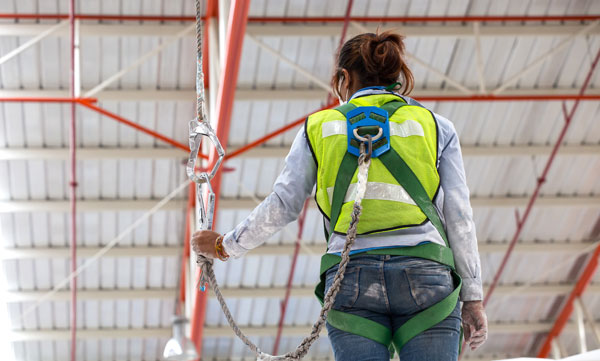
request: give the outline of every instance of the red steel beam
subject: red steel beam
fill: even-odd
[[[461,101],[484,102],[509,101],[561,101],[570,100],[589,101],[600,100],[600,95],[586,95],[582,94],[564,95],[552,95],[485,95],[463,96],[420,96],[416,95],[415,99],[423,102],[427,101],[436,102],[452,102]],[[315,112],[312,112],[304,116],[246,145],[245,145],[226,155],[225,159],[230,159],[238,156],[295,127],[303,123],[308,116]],[[315,111],[333,108],[338,105],[338,101],[336,100]]]
[[[226,148],[230,131],[231,118],[234,102],[234,98],[242,52],[243,43],[248,17],[250,0],[235,0],[231,2],[231,7],[228,24],[224,64],[221,75],[217,97],[215,122],[216,134],[221,143],[225,150]],[[214,178],[212,186],[216,195],[215,212],[218,207],[222,172],[218,172]],[[215,164],[218,156],[213,146],[209,155],[209,169]]]
[[[293,283],[293,278],[301,245],[302,236],[304,228],[307,210],[310,199],[310,197],[305,200],[303,209],[298,220],[298,229],[294,252],[291,265],[284,299],[281,304],[281,312],[276,336],[273,349],[273,355],[277,355],[278,353],[280,341],[283,329],[285,316]]]
[[[556,21],[592,21],[600,18],[600,15],[545,16],[540,16],[447,16],[403,17],[351,17],[350,21],[369,23],[401,22],[404,23],[427,22],[502,22],[506,21],[523,22]],[[341,23],[345,22],[345,17],[265,17],[261,18],[250,18],[248,21],[253,22],[275,23],[279,22],[294,23]]]
[[[109,117],[119,122],[129,126],[144,133],[163,141],[189,153],[190,151],[188,146],[175,140],[165,136],[155,131],[140,125],[116,114],[108,111],[98,106],[94,105],[89,102],[81,100],[78,103],[86,107],[99,113]],[[198,154],[203,158],[207,159],[206,155]]]
[[[99,14],[76,14],[74,18],[81,20],[117,21],[150,21],[173,22],[191,22],[195,21],[195,17],[191,16],[172,16],[150,15],[121,15]],[[0,19],[12,19],[19,20],[23,19],[36,20],[54,20],[69,19],[69,14],[43,14],[21,13],[0,13]]]
[[[216,106],[216,115],[215,122],[216,134],[225,149],[227,144],[230,128],[230,124],[239,69],[241,59],[243,42],[246,30],[250,0],[231,0],[227,31],[224,65],[221,73]],[[202,337],[206,308],[207,292],[199,292],[196,288],[196,295],[191,322],[191,339],[196,344],[201,356]],[[212,181],[212,187],[216,197],[214,212],[217,214],[219,201],[222,172],[218,171]],[[209,155],[208,165],[211,169],[216,163],[218,156],[213,146]],[[217,219],[215,215],[213,221]]]
[[[282,335],[285,317],[290,295],[298,257],[300,249],[302,235],[304,227],[306,214],[308,207],[309,198],[307,198],[304,203],[303,209],[298,220],[298,230],[293,257],[284,299],[281,305],[281,312],[276,336],[273,351],[274,356],[278,354],[280,341]],[[338,48],[337,53],[340,52],[346,37],[351,15],[353,4],[353,0],[349,0],[348,2]],[[334,102],[332,94],[329,92],[327,102],[331,104]]]
[[[300,125],[305,122],[306,118],[310,115],[318,111],[332,108],[338,104],[338,100],[336,100],[324,106],[317,110],[312,112],[272,132],[246,145],[241,147],[230,153],[226,155],[225,159],[230,159],[240,155],[252,149],[281,134],[295,127]]]
[[[564,306],[542,346],[537,356],[539,358],[546,358],[550,352],[553,339],[559,336],[572,314],[574,301],[584,293],[586,288],[589,284],[597,269],[598,265],[598,259],[600,256],[600,244],[595,249],[589,261],[566,302]]]
[[[541,175],[537,180],[536,186],[523,215],[520,219],[517,219],[517,228],[513,237],[498,269],[489,287],[483,303],[486,305],[494,291],[517,241],[520,236],[525,224],[536,201],[542,186],[546,182],[546,178],[558,152],[569,127],[572,123],[573,117],[580,103],[580,100],[576,100],[568,115],[563,102],[563,111],[565,118],[565,122],[558,137]],[[578,95],[583,95],[589,84],[595,69],[600,59],[600,49],[593,62]]]
[[[531,94],[509,95],[470,95],[448,96],[419,96],[417,90],[414,95],[414,98],[420,101],[451,102],[485,102],[508,101],[567,101],[571,100],[590,101],[595,101],[600,100],[600,94]],[[0,102],[30,102],[53,103],[67,103],[74,102],[97,103],[97,98],[39,97],[0,97]]]
[[[69,136],[70,140],[69,144],[70,162],[70,213],[71,222],[70,229],[71,269],[71,273],[75,275],[71,278],[70,285],[71,300],[70,309],[70,334],[71,338],[70,349],[70,361],[76,361],[76,356],[77,340],[76,336],[77,324],[77,278],[76,274],[77,264],[77,179],[76,164],[77,166],[76,151],[77,144],[76,141],[76,102],[70,101],[70,132]],[[70,99],[76,98],[75,79],[76,74],[75,63],[75,35],[75,0],[69,0],[69,7],[70,59]]]
[[[503,22],[507,21],[518,22],[570,21],[580,22],[600,19],[600,15],[540,15],[538,16],[443,16],[421,17],[351,17],[350,20],[359,22],[370,23],[400,22],[405,23],[426,22]],[[172,22],[194,22],[196,17],[190,16],[133,15],[84,14],[76,14],[74,18],[82,20],[115,21],[149,21]],[[346,17],[250,17],[247,22],[254,23],[277,23],[281,22],[290,23],[343,23]],[[49,19],[54,19],[59,20],[68,18],[68,14],[42,14],[20,13],[0,13],[0,19],[30,19],[34,20]]]
[[[600,100],[600,94],[596,95],[596,94],[587,95],[583,94],[533,94],[511,95],[475,95],[453,96],[420,96],[415,93],[414,98],[420,101],[451,102],[486,102],[509,101],[566,101],[570,100],[581,101],[595,101]]]
[[[98,100],[95,98],[47,98],[25,97],[0,97],[0,102],[29,102],[52,103],[71,103],[74,105],[78,103],[88,108],[113,119],[119,122],[160,140],[172,145],[177,148],[189,153],[190,151],[188,146],[173,139],[165,136],[151,129],[142,126],[107,110],[93,104]],[[208,159],[207,155],[201,154],[199,156],[204,159]]]
[[[96,98],[82,98],[68,97],[62,98],[64,97],[0,97],[0,102],[24,102],[47,103],[77,103],[81,102],[94,103],[98,102]]]
[[[548,334],[540,350],[538,357],[544,358],[548,355],[551,348],[552,340],[560,334],[571,316],[573,309],[573,304],[576,298],[580,296],[585,290],[596,270],[598,265],[598,257],[600,254],[600,244],[595,249],[586,267],[580,277],[575,287],[569,296],[561,312],[557,318],[551,330]],[[591,80],[593,74],[600,60],[600,49],[597,54],[590,68],[580,91],[581,95],[586,90]],[[580,102],[576,101],[567,115],[566,107],[563,103],[563,113],[565,117],[565,128],[571,123]],[[558,147],[562,141],[564,130],[559,139]],[[554,155],[556,150],[554,150],[551,159]]]
[[[185,217],[184,246],[183,244],[184,249],[182,257],[182,266],[180,276],[180,294],[178,308],[179,309],[181,305],[185,303],[186,297],[186,269],[188,265],[188,261],[190,256],[191,225],[191,215],[193,214],[195,207],[195,202],[196,198],[195,193],[195,186],[192,182],[189,187],[188,194],[188,201],[186,210]],[[182,314],[181,309],[179,312],[180,316]]]
[[[537,180],[537,185],[527,205],[525,212],[521,218],[517,217],[517,229],[504,256],[500,266],[494,277],[483,302],[486,305],[494,291],[506,265],[509,258],[529,216],[531,210],[539,194],[541,188],[545,182],[550,168],[561,145],[575,113],[580,103],[581,99],[577,99],[573,105],[570,112],[567,114],[565,102],[563,105],[563,113],[565,117],[565,123],[547,161],[541,176]],[[548,335],[540,351],[539,357],[545,357],[549,353],[551,345],[552,339],[560,333],[571,315],[574,299],[581,294],[589,282],[597,266],[598,253],[600,250],[600,246],[596,248],[593,256],[569,298],[563,310],[557,319],[552,329]],[[600,59],[600,50],[599,50],[592,64],[584,82],[580,90],[579,95],[583,95],[588,86],[594,71]]]
[[[186,213],[184,244],[184,248],[180,281],[180,304],[185,303],[186,272],[187,264],[190,254],[191,226],[191,221],[190,217],[195,208],[196,202],[196,187],[192,182],[189,187],[188,198],[188,203]],[[203,45],[202,54],[206,54],[203,58],[202,70],[204,75],[204,87],[208,89],[209,75],[208,68],[209,64],[208,49],[208,40],[209,42],[208,29],[209,21],[213,20],[214,17],[218,15],[217,1],[209,0],[207,3],[206,17],[204,19]],[[203,169],[199,171],[208,171]]]

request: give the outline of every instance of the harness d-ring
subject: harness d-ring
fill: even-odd
[[[367,142],[368,141],[367,137],[363,137],[358,134],[358,129],[360,128],[356,128],[354,129],[353,130],[353,134],[355,137],[357,139],[363,142]],[[374,142],[376,142],[383,134],[383,129],[380,127],[379,127],[377,135],[373,137],[369,134],[367,134],[368,137],[372,137],[371,141]]]
[[[346,120],[347,148],[349,153],[358,157],[362,154],[359,149],[361,144],[367,145],[368,141],[376,144],[371,145],[370,158],[376,158],[391,149],[389,117],[387,111],[382,108],[371,106],[366,107],[356,107],[344,113]]]

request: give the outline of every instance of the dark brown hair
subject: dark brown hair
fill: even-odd
[[[360,87],[377,86],[389,86],[398,81],[402,83],[400,90],[403,95],[408,95],[414,88],[414,78],[404,59],[404,37],[391,31],[387,31],[379,34],[367,33],[358,35],[347,41],[341,48],[337,56],[336,67],[331,82],[335,95],[340,96],[338,86],[343,77],[342,68],[357,75]]]

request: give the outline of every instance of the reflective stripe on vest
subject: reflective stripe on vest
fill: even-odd
[[[402,186],[398,185],[376,182],[368,182],[366,192],[363,199],[392,201],[416,205],[414,201]],[[356,197],[356,193],[357,183],[351,183],[349,186],[343,202],[352,202]],[[327,192],[331,203],[332,201],[334,187],[328,187]]]
[[[412,136],[419,136],[424,137],[424,130],[420,123],[414,120],[408,119],[401,123],[396,123],[390,122],[390,132],[391,136],[407,137]],[[324,138],[335,135],[347,135],[346,120],[342,121],[332,121],[324,123],[322,127],[322,138]]]

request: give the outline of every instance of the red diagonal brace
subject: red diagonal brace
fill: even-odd
[[[305,122],[306,118],[310,115],[318,111],[332,108],[338,104],[337,99],[335,101],[324,106],[319,109],[308,114],[268,134],[246,145],[241,147],[230,153],[226,155],[225,159],[230,159],[235,157],[250,150],[283,133]]]
[[[142,126],[138,124],[120,116],[116,114],[106,110],[87,101],[83,100],[79,100],[78,103],[84,106],[99,113],[109,117],[119,122],[129,126],[144,133],[161,140],[178,148],[189,153],[190,151],[188,146],[173,139],[165,136],[151,129]],[[199,156],[205,159],[208,157],[205,155],[199,154]]]
[[[536,186],[514,235],[510,243],[503,259],[495,275],[484,300],[484,305],[486,305],[494,291],[517,241],[518,240],[535,202],[539,194],[541,188],[545,182],[548,174],[569,127],[572,122],[573,117],[580,103],[581,99],[577,99],[567,117],[557,140],[547,161],[541,176],[538,178]],[[599,50],[592,64],[578,95],[582,96],[588,86],[594,71],[600,59],[600,50]]]
[[[552,340],[559,335],[569,319],[573,310],[573,303],[585,290],[596,270],[598,265],[598,258],[600,254],[600,244],[595,249],[587,265],[584,270],[556,320],[552,328],[541,347],[538,357],[545,358],[550,352]],[[600,61],[600,49],[593,62],[581,88],[580,94],[584,93],[590,82],[595,69]],[[566,118],[564,128],[568,127],[571,122],[580,102],[576,101],[573,105],[570,112]],[[559,146],[562,142],[563,132],[556,145]],[[551,160],[556,153],[552,152]],[[545,178],[545,173],[541,178]]]
[[[537,356],[539,358],[546,358],[550,352],[553,339],[559,336],[572,314],[574,301],[583,294],[586,288],[590,282],[596,271],[598,266],[598,259],[600,255],[600,244],[595,249],[589,261],[566,302],[563,308],[543,344]]]

